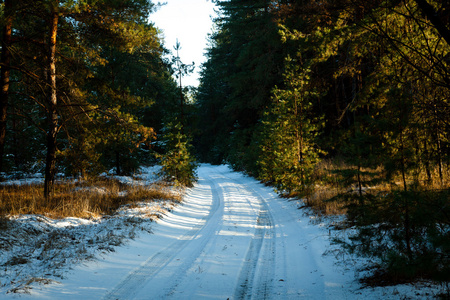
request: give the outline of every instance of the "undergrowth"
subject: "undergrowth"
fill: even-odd
[[[338,228],[350,229],[346,238],[338,238],[334,241],[341,245],[346,251],[371,258],[376,262],[372,269],[371,275],[362,279],[363,284],[371,286],[388,285],[410,282],[420,279],[428,279],[447,284],[450,280],[450,174],[436,171],[433,175],[434,181],[429,181],[430,175],[415,169],[403,178],[399,175],[389,178],[381,166],[375,169],[357,168],[337,160],[322,161],[317,167],[314,180],[316,184],[314,190],[305,200],[305,204],[321,215],[345,215],[345,220]]]

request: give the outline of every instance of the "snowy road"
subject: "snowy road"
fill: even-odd
[[[225,166],[202,165],[199,169],[199,181],[187,194],[181,206],[154,225],[152,234],[142,236],[99,260],[74,269],[65,280],[41,289],[33,289],[32,297],[44,299],[334,299],[366,299],[389,298],[387,294],[361,292],[355,282],[354,271],[335,265],[336,259],[333,255],[323,255],[329,246],[328,229],[318,224],[312,225],[309,218],[296,209],[296,204],[280,198],[269,188],[262,185],[253,179],[234,172]]]
[[[146,262],[125,277],[104,299],[148,299],[149,295],[156,299],[171,298],[197,299],[202,297],[225,299],[229,297],[240,299],[253,295],[260,299],[269,296],[274,282],[275,238],[273,223],[267,204],[259,194],[236,178],[232,178],[228,169],[213,167],[202,167],[199,171],[200,180],[196,186],[186,197],[186,204],[178,210],[174,218],[165,218],[160,224],[169,231],[160,234],[173,236],[173,242],[169,242],[167,246],[161,243],[161,250],[150,256]]]

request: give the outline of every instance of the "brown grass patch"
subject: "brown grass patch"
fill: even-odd
[[[114,213],[120,207],[127,204],[132,204],[143,201],[163,200],[180,201],[180,197],[171,191],[170,187],[161,183],[149,186],[133,185],[131,186],[123,184],[116,180],[103,178],[91,181],[77,182],[62,181],[55,184],[54,196],[50,199],[46,200],[43,196],[43,185],[12,185],[0,186],[0,215],[42,214],[53,218],[76,217],[88,217]]]
[[[378,194],[382,192],[388,193],[395,190],[399,190],[403,189],[402,175],[398,174],[388,181],[386,174],[382,166],[375,168],[360,168],[358,182],[357,167],[352,165],[346,164],[343,160],[337,159],[322,160],[316,167],[313,177],[314,187],[306,198],[305,204],[312,208],[320,214],[327,215],[333,215],[346,214],[345,204],[337,200],[339,195],[352,194],[359,194],[360,190],[359,181],[361,184],[361,190],[362,194]],[[431,173],[432,181],[427,180],[427,175],[424,169],[412,170],[407,175],[407,186],[420,190],[438,190],[450,188],[450,170],[447,168],[442,169],[440,173],[436,166]]]
[[[316,185],[314,191],[311,195],[307,197],[305,203],[307,206],[312,208],[322,215],[338,215],[345,214],[346,210],[343,204],[332,200],[335,197],[340,194],[341,190],[338,188],[327,186]]]

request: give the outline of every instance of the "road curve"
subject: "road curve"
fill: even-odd
[[[281,199],[269,188],[262,185],[253,179],[232,171],[226,166],[202,165],[199,169],[199,181],[185,196],[184,202],[172,216],[163,219],[154,230],[155,236],[171,236],[167,240],[150,253],[145,261],[125,276],[111,289],[105,293],[103,299],[296,299],[300,298],[329,299],[347,298],[335,276],[335,270],[326,269],[323,262],[324,242],[323,236],[317,236],[318,230],[303,219],[299,218],[300,212],[286,200]],[[325,231],[318,231],[323,235]]]

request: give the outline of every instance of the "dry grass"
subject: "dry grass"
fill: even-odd
[[[310,195],[306,198],[306,205],[316,210],[319,214],[328,215],[338,215],[346,213],[345,204],[337,200],[339,195],[351,193],[359,193],[359,188],[356,175],[347,176],[343,174],[351,174],[357,170],[356,166],[349,165],[338,159],[333,160],[324,160],[317,165],[313,179],[316,184]],[[396,190],[403,189],[403,183],[400,174],[388,181],[385,180],[386,174],[381,166],[375,169],[365,168],[361,168],[360,173],[360,180],[362,183],[362,192],[365,194],[377,194],[381,192],[389,192]],[[413,170],[407,177],[407,184],[421,190],[441,190],[450,188],[450,170],[447,168],[441,171],[436,167],[431,173],[432,181],[428,181],[425,170]]]
[[[440,172],[438,167],[436,166],[430,173],[431,177],[431,181],[429,181],[424,170],[420,172],[416,176],[420,184],[428,189],[438,190],[441,189],[446,189],[450,188],[450,168],[444,166],[444,167]],[[442,179],[441,177],[442,174]]]
[[[151,186],[141,186],[137,185],[129,186],[112,179],[98,179],[94,181],[78,183],[80,182],[60,182],[55,185],[55,190],[54,195],[51,199],[47,200],[43,197],[43,185],[20,185],[0,186],[0,215],[42,214],[53,218],[76,217],[84,217],[97,216],[107,214],[111,214],[120,207],[127,204],[134,204],[141,201],[163,200],[180,201],[180,197],[172,192],[168,185],[160,184],[154,184]]]
[[[321,215],[338,215],[345,214],[346,210],[343,204],[332,200],[337,196],[345,192],[349,189],[342,182],[341,178],[335,171],[351,168],[340,160],[322,160],[316,167],[313,180],[316,183],[310,194],[306,199],[306,205],[312,208]]]
[[[345,214],[346,210],[343,204],[336,201],[332,201],[333,198],[340,194],[340,189],[327,186],[316,185],[314,191],[306,200],[306,205],[312,208],[321,214],[326,215],[338,215]]]

